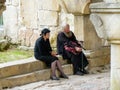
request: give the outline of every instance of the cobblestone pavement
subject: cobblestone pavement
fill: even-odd
[[[79,76],[75,75],[69,76],[69,79],[62,79],[58,81],[56,81],[50,80],[37,82],[21,86],[12,88],[10,89],[6,89],[9,90],[110,90],[110,72],[104,72],[106,73],[90,74],[82,76]]]

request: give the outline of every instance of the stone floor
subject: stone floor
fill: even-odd
[[[69,76],[69,79],[62,79],[58,81],[54,81],[50,80],[46,81],[42,81],[34,83],[29,84],[22,86],[16,87],[9,89],[6,90],[110,90],[110,72],[108,71],[109,72],[95,74],[91,74],[82,76],[77,76],[75,75]]]

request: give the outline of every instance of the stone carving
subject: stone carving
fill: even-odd
[[[91,20],[96,30],[97,34],[100,38],[102,38],[106,39],[106,35],[103,23],[101,19],[98,15],[92,14],[90,16],[90,20]]]
[[[102,19],[97,15],[93,14],[90,15],[90,20],[91,20],[94,26],[98,36],[99,37],[102,39],[102,45],[104,46],[108,46],[109,44],[107,40],[106,30],[105,30]]]
[[[81,14],[89,14],[89,3],[92,1],[90,0],[58,0],[58,1],[60,5],[64,10],[64,11],[68,13]]]

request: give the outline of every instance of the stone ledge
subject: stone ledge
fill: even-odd
[[[47,68],[45,64],[43,62],[36,60],[34,60],[36,59],[32,57],[32,58],[22,60],[10,62],[6,63],[0,64],[0,78],[4,78],[17,75],[28,73],[35,71],[40,70]],[[62,60],[62,57],[58,57],[61,63],[63,64],[67,64],[67,61],[66,60]]]
[[[50,77],[50,72],[51,74],[50,69],[43,69],[45,70],[36,71],[31,73],[20,75],[7,78],[3,79],[0,80],[0,89],[13,87],[16,86],[22,85],[30,83],[35,82],[42,80],[48,80]],[[69,75],[73,74],[72,65],[70,64],[66,65],[63,65],[63,69],[66,74]],[[59,74],[57,70],[57,76]]]
[[[25,84],[38,81],[43,80],[48,80],[50,76],[50,69],[47,69],[46,65],[42,62],[36,60],[32,57],[33,58],[30,58],[26,60],[22,60],[10,62],[2,64],[0,64],[0,89],[7,87],[12,87]],[[93,68],[94,68],[106,65],[110,63],[109,56],[110,55],[105,53],[101,58],[101,53],[100,54],[97,50],[95,51],[89,51],[85,52],[86,57],[87,56],[89,62],[88,71],[89,69],[90,73],[95,72]],[[58,57],[63,66],[63,70],[64,70],[66,74],[73,74],[72,65],[68,65],[67,63],[67,60],[62,60],[64,59],[60,56]],[[99,52],[102,52],[102,53],[106,50],[103,50],[101,51]],[[97,55],[96,56],[96,52],[98,52]],[[67,64],[67,65],[63,65],[63,64]]]
[[[33,56],[32,58],[16,61],[6,63],[0,64],[0,79],[13,76],[24,74],[40,70],[45,69],[47,68],[45,64],[42,62],[35,60],[35,59]],[[85,55],[87,56],[89,63],[89,67],[88,65],[89,70],[94,67],[102,66],[110,63],[110,58],[109,53],[104,53],[108,50],[104,48],[104,49],[96,51],[90,51],[92,50],[88,51],[90,50],[85,51]],[[64,59],[60,56],[58,57],[60,61],[62,64],[63,66],[63,64],[67,64],[67,60],[62,60]],[[103,52],[104,54],[102,57]]]
[[[85,54],[87,58],[98,58],[104,56],[110,55],[110,47],[101,47],[100,49],[96,50],[87,50],[83,51]]]

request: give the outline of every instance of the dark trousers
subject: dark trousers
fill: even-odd
[[[73,66],[74,75],[77,71],[84,69],[88,64],[88,61],[86,57],[83,52],[80,53],[76,55],[69,52],[66,52],[66,53],[68,56]]]

